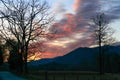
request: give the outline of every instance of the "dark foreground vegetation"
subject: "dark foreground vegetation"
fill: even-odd
[[[120,74],[118,73],[105,73],[102,75],[99,74],[99,72],[87,71],[78,71],[80,70],[76,71],[63,71],[65,70],[57,71],[58,70],[54,71],[46,70],[47,71],[39,70],[30,69],[29,73],[27,74],[20,74],[16,72],[11,72],[13,73],[19,77],[21,77],[27,80],[120,80],[120,76],[119,78]],[[0,66],[0,71],[9,71],[8,65],[9,64],[5,63],[4,64]]]
[[[40,71],[36,72],[31,72],[27,75],[19,75],[22,77],[28,80],[120,80],[119,74],[116,74],[106,73],[103,75],[99,75],[99,73],[95,72],[88,72],[74,71]]]

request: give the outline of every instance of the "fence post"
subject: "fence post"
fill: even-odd
[[[66,74],[64,72],[64,80],[66,80]]]
[[[117,76],[115,79],[116,80],[118,80]]]
[[[48,80],[48,73],[49,72],[45,71],[45,80]]]
[[[79,73],[77,76],[77,80],[79,80]]]
[[[55,80],[55,73],[53,76],[53,80]]]

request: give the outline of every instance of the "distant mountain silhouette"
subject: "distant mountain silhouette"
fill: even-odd
[[[88,71],[98,71],[99,69],[99,58],[98,49],[97,47],[95,48],[79,48],[74,50],[67,54],[63,56],[58,57],[50,59],[43,59],[35,61],[30,62],[29,65],[41,70],[73,70]],[[113,71],[115,72],[120,70],[118,70],[120,59],[119,61],[120,56],[119,58],[120,52],[120,47],[118,46],[105,46],[103,47],[104,51],[103,49],[104,59],[104,63],[105,71],[109,72]]]
[[[113,46],[120,46],[120,42],[116,42],[111,45]]]

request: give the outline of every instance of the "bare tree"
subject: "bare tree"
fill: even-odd
[[[96,15],[93,19],[94,25],[94,29],[95,31],[94,32],[96,40],[97,44],[98,42],[99,50],[99,59],[100,67],[99,65],[100,69],[100,74],[104,74],[104,60],[103,59],[104,55],[102,51],[102,47],[103,45],[107,45],[112,44],[112,42],[116,41],[112,38],[112,34],[114,33],[114,30],[106,24],[108,24],[108,22],[107,21],[104,13]]]
[[[48,12],[50,8],[49,7],[46,1],[38,0],[0,0],[1,4],[0,11],[0,29],[0,36],[5,40],[11,39],[12,38],[16,40],[18,44],[18,50],[17,50],[20,55],[21,53],[21,57],[22,59],[24,64],[24,68],[25,72],[28,72],[27,64],[28,48],[29,44],[33,41],[39,40],[43,40],[41,38],[45,37],[47,33],[45,32],[48,26],[51,22],[53,19]],[[10,44],[13,46],[14,46],[14,44]]]

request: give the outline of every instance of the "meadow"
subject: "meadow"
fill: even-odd
[[[21,77],[27,80],[120,80],[120,73],[105,73],[104,75],[100,75],[98,72],[88,71],[44,71],[36,69],[34,70],[35,69],[30,69],[29,74],[24,75],[20,75],[16,73],[13,73],[19,77]],[[0,71],[8,71],[9,73],[8,64],[5,64],[1,66],[0,67]]]
[[[103,75],[99,75],[99,73],[93,72],[87,72],[83,71],[85,72],[77,71],[39,71],[35,72],[30,72],[30,73],[26,75],[24,75],[20,76],[28,80],[120,80],[119,74],[114,74],[116,73],[112,74],[114,73],[106,73]]]

